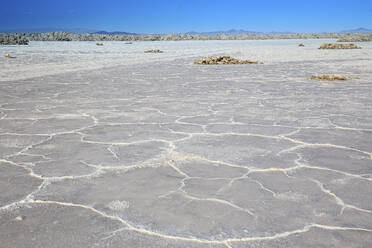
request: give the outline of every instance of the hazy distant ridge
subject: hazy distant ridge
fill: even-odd
[[[188,32],[186,34],[205,35],[211,35],[226,34],[231,35],[248,34],[294,34],[294,32],[288,32],[290,31],[282,32],[278,32],[274,31],[270,32],[263,32],[251,31],[240,29],[229,29],[231,30],[224,31],[220,31],[202,32],[198,32],[194,31]]]
[[[356,29],[346,30],[339,32],[342,33],[348,33],[352,34],[359,33],[372,33],[372,29],[360,28]]]
[[[116,31],[112,32],[102,31],[96,31],[98,32],[94,32],[90,34],[98,34],[113,35],[137,35],[139,34],[126,32]]]

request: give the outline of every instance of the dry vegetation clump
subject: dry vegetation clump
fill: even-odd
[[[341,38],[336,41],[338,42],[368,42],[372,41],[372,36],[367,36],[369,37],[357,37]]]
[[[96,43],[97,46],[103,46],[103,43]]]
[[[143,52],[145,53],[162,53],[164,52],[158,49],[154,50],[147,50]]]
[[[239,60],[229,56],[220,56],[218,57],[213,57],[203,58],[199,60],[194,62],[194,64],[207,65],[217,65],[236,64],[264,64],[261,62],[245,60]]]
[[[302,47],[306,46],[302,43],[301,43],[297,46]]]
[[[323,38],[337,39],[347,37],[345,34],[330,33],[314,34],[260,34],[245,33],[241,34],[228,34],[224,33],[214,34],[161,34],[163,35],[155,34],[149,35],[127,34],[79,34],[67,32],[52,32],[48,33],[24,33],[0,34],[0,45],[4,43],[3,38],[5,38],[7,42],[16,39],[17,44],[20,44],[19,40],[32,41],[93,41],[97,42],[108,41],[161,41],[200,40],[257,40],[280,39],[325,39]],[[359,34],[358,35],[354,35],[351,37],[357,37],[362,36]]]
[[[20,34],[4,34],[0,33],[0,45],[28,45],[29,41],[28,39],[24,37]]]
[[[361,49],[361,47],[357,46],[356,45],[351,43],[349,44],[343,44],[331,43],[327,43],[322,45],[317,49]]]
[[[327,75],[322,75],[320,76],[313,76],[309,79],[312,80],[329,81],[345,81],[350,79],[344,76]]]

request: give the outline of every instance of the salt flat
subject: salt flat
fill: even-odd
[[[361,50],[317,50],[318,46],[330,40],[271,40],[267,41],[199,41],[177,42],[140,42],[129,45],[118,42],[106,42],[102,48],[91,42],[32,42],[28,47],[2,46],[1,52],[16,55],[15,59],[0,58],[0,247],[224,247],[228,248],[251,247],[372,247],[372,43],[360,43]],[[229,55],[243,59],[262,61],[264,65],[235,65],[213,66],[193,65],[194,60],[211,55]],[[335,74],[353,78],[344,82],[323,82],[308,80],[312,75]],[[162,49],[165,54],[143,54],[146,49]]]

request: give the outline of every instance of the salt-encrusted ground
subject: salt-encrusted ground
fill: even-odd
[[[313,41],[207,42],[174,42],[133,44],[125,54],[123,44],[105,44],[106,53],[98,53],[92,43],[32,43],[30,47],[1,47],[1,53],[12,52],[17,59],[0,58],[0,168],[0,247],[234,247],[328,247],[372,247],[372,43],[360,44],[364,49],[322,51],[315,49],[325,41]],[[231,55],[239,58],[263,61],[265,65],[195,66],[193,61],[205,55]],[[346,82],[321,82],[307,80],[315,74],[335,74],[354,77]],[[165,50],[164,54],[144,55],[145,48]],[[64,52],[57,52],[54,46],[61,46]],[[305,48],[296,47],[299,42],[305,43]],[[68,44],[79,46],[69,49]]]

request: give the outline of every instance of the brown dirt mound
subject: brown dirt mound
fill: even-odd
[[[147,50],[143,52],[145,53],[162,53],[164,52],[158,49],[154,50]]]
[[[97,46],[103,46],[103,43],[96,43]]]
[[[209,65],[217,65],[236,64],[264,64],[261,62],[245,60],[239,60],[229,56],[220,56],[218,57],[213,57],[203,58],[199,60],[194,62],[194,64]]]
[[[305,45],[302,43],[297,46],[301,47],[304,47]]]
[[[327,43],[322,45],[317,49],[361,49],[361,47],[357,46],[356,45],[351,43],[352,44],[341,44],[331,43]]]
[[[320,76],[313,76],[309,79],[313,80],[328,81],[345,81],[350,79],[344,76],[327,75],[322,75]]]

